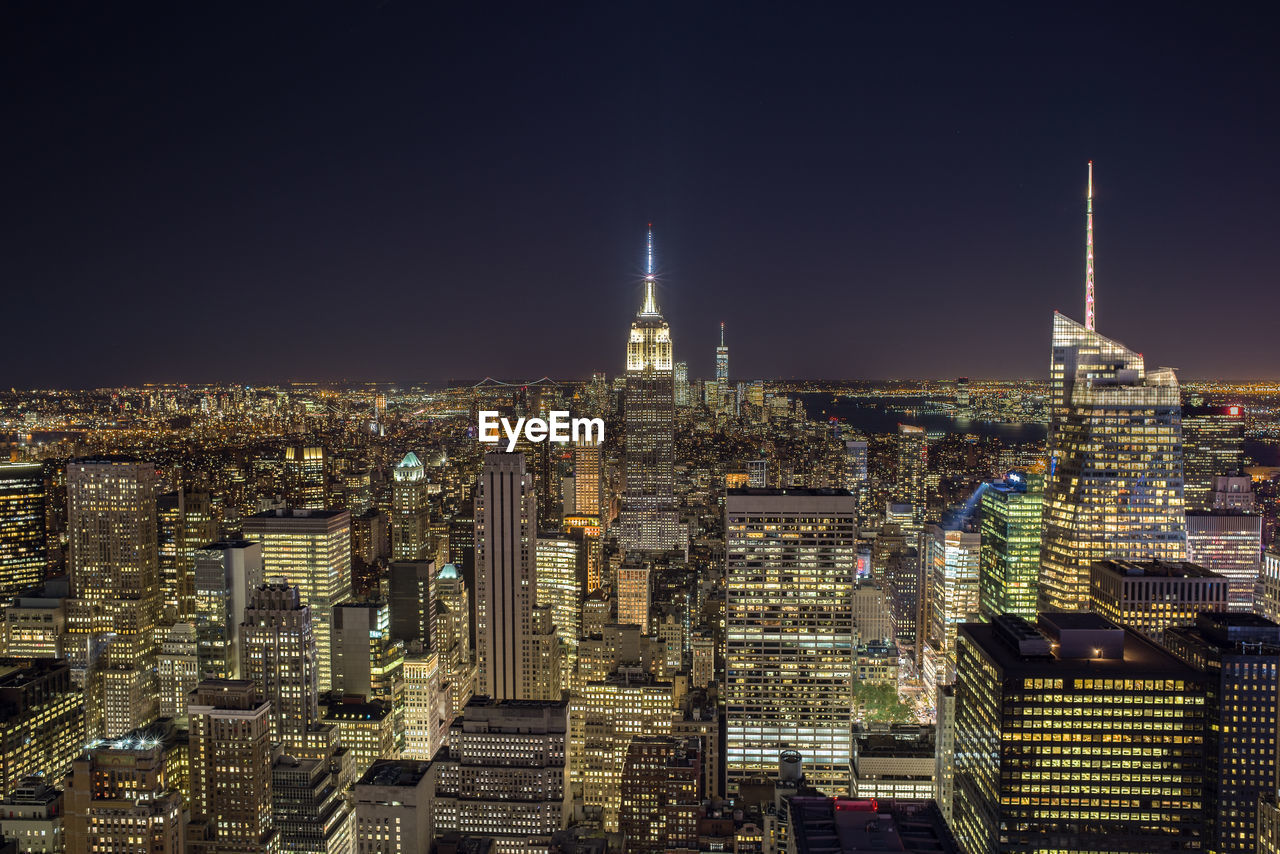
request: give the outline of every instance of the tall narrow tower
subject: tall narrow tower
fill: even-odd
[[[533,610],[536,598],[536,502],[532,475],[527,473],[523,453],[487,453],[475,497],[476,593],[475,599],[478,670],[477,692],[497,700],[531,698],[532,683],[536,681],[529,655]]]
[[[622,497],[620,541],[624,550],[668,550],[679,547],[678,518],[674,496],[674,374],[670,331],[657,306],[651,228],[648,236],[644,302],[631,327],[627,350],[625,406],[625,490]]]
[[[1086,262],[1086,331],[1096,331],[1095,297],[1094,284],[1094,255],[1092,209],[1092,181],[1093,163],[1089,160],[1088,167],[1087,215],[1086,229],[1087,233]]]
[[[728,364],[728,348],[725,342],[725,323],[721,321],[720,328],[720,341],[719,345],[716,349],[716,359],[715,363],[716,373],[716,379],[718,383],[723,384],[727,383],[729,377]]]

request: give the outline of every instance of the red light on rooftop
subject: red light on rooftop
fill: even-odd
[[[878,812],[878,803],[876,799],[863,799],[839,798],[833,799],[835,810],[847,810],[863,812]]]

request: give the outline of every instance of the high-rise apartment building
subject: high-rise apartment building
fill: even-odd
[[[351,774],[357,778],[379,759],[399,757],[399,750],[396,744],[395,722],[390,705],[379,701],[364,702],[355,697],[328,702],[323,708],[322,723],[336,730],[338,742],[346,749],[350,763]]]
[[[0,799],[0,836],[16,844],[11,850],[21,854],[60,854],[66,850],[64,819],[65,808],[63,791],[48,784],[42,777],[31,777],[23,780],[12,793]]]
[[[1206,851],[1243,854],[1257,850],[1258,800],[1275,793],[1280,782],[1277,770],[1277,735],[1280,719],[1276,699],[1280,691],[1280,625],[1257,615],[1241,613],[1200,613],[1193,626],[1166,629],[1162,642],[1170,651],[1204,673],[1207,689],[1207,738],[1205,754],[1206,807],[1208,837]]]
[[[1244,409],[1240,405],[1182,407],[1182,431],[1186,506],[1189,511],[1201,511],[1211,509],[1215,477],[1240,474],[1243,465]]]
[[[261,542],[265,577],[271,578],[280,576],[299,588],[302,604],[309,606],[319,660],[319,686],[321,693],[332,689],[331,660],[332,609],[351,598],[351,543],[349,510],[296,509],[267,511],[246,518],[243,523],[244,538]]]
[[[1280,544],[1274,544],[1263,553],[1261,580],[1255,611],[1273,621],[1280,622]]]
[[[203,680],[189,697],[191,802],[188,840],[192,850],[213,853],[225,851],[272,851],[278,844],[274,827],[271,790],[272,776],[270,705],[251,680]]]
[[[1070,610],[1088,607],[1090,568],[1101,559],[1182,561],[1186,555],[1179,386],[1173,369],[1146,369],[1142,356],[1060,314],[1054,314],[1048,437],[1049,466],[1045,484],[1039,610]]]
[[[475,497],[476,597],[475,607],[478,669],[477,693],[496,699],[529,698],[534,675],[530,658],[531,618],[536,599],[536,509],[532,477],[526,472],[523,454],[487,453]]]
[[[262,552],[260,543],[241,540],[206,543],[192,552],[194,591],[194,623],[196,627],[201,673],[203,679],[240,679],[239,646],[239,631],[250,591],[263,583]]]
[[[803,753],[813,785],[835,792],[847,790],[852,716],[853,628],[849,617],[856,564],[856,508],[852,494],[842,490],[747,490],[729,491],[726,500],[726,680],[728,794],[735,795],[743,778],[774,773],[780,752],[789,748]]]
[[[241,671],[244,678],[252,681],[271,704],[272,741],[284,743],[286,750],[297,750],[308,745],[307,734],[319,725],[319,664],[310,608],[302,603],[298,587],[276,580],[251,591],[241,627]]]
[[[430,521],[429,486],[424,465],[413,452],[409,452],[396,466],[393,472],[391,526],[391,541],[392,559],[399,561],[422,561],[430,558]]]
[[[669,550],[683,546],[674,494],[674,390],[671,332],[657,305],[655,276],[652,259],[652,236],[649,232],[649,260],[644,283],[645,294],[642,306],[631,326],[626,359],[624,488],[620,513],[620,545],[625,550]]]
[[[46,497],[43,467],[40,463],[0,463],[0,598],[6,599],[22,591],[38,586],[44,581],[47,563],[46,546]]]
[[[3,610],[4,649],[6,654],[15,657],[50,658],[63,658],[70,639],[66,634],[66,579],[64,578],[56,591],[46,584],[43,589],[33,590],[36,595],[20,596],[12,600]]]
[[[1202,850],[1204,843],[1206,685],[1204,675],[1144,637],[1092,613],[1042,612],[1038,629],[1020,617],[1005,614],[988,623],[967,623],[960,627],[955,709],[955,784],[953,829],[964,850],[989,852],[1090,851],[1126,852]]]
[[[983,620],[989,620],[1000,614],[1011,613],[1032,620],[1036,614],[1040,553],[1043,476],[1035,473],[1010,472],[1002,481],[986,485],[980,496],[981,542],[979,591],[980,614]]]
[[[74,666],[84,673],[88,691],[97,701],[87,703],[87,734],[92,737],[118,737],[156,718],[155,631],[160,615],[160,591],[157,544],[156,471],[153,464],[123,457],[72,459],[67,465],[69,559],[71,596],[67,602],[68,654]],[[105,652],[94,656],[105,644]]]

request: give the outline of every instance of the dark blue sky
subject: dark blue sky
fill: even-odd
[[[1241,6],[1028,4],[1002,7],[908,4],[318,3],[111,5],[92,11],[30,0],[1,11],[4,182],[0,253],[6,319],[0,384],[84,386],[151,381],[577,376],[621,370],[627,326],[639,303],[645,223],[654,221],[664,308],[677,350],[697,377],[710,374],[719,321],[727,321],[733,373],[740,377],[1044,376],[1052,310],[1082,316],[1085,161],[1095,160],[1098,328],[1189,377],[1280,377],[1275,328],[1280,311],[1280,63],[1274,24]]]

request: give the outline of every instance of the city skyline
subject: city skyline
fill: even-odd
[[[102,387],[154,382],[510,377],[516,363],[565,380],[619,368],[609,329],[638,302],[644,261],[638,236],[650,221],[658,234],[659,299],[694,376],[710,375],[719,323],[726,322],[737,376],[846,379],[1043,376],[1043,319],[1054,309],[1083,320],[1085,164],[1093,159],[1099,331],[1123,341],[1146,341],[1152,363],[1174,365],[1184,379],[1280,378],[1280,356],[1263,350],[1242,364],[1221,338],[1265,338],[1274,295],[1276,213],[1266,203],[1280,186],[1271,151],[1277,120],[1250,97],[1276,75],[1258,28],[1180,11],[1156,19],[1127,10],[1096,21],[1084,11],[1026,10],[993,30],[980,21],[775,12],[757,6],[730,17],[710,8],[631,18],[621,9],[478,18],[465,9],[432,18],[403,4],[350,4],[296,16],[166,11],[143,22],[12,12],[18,84],[7,98],[20,133],[2,143],[16,173],[3,268],[17,316],[49,319],[18,327],[4,351],[12,387]],[[570,304],[586,321],[576,336],[540,336]],[[866,319],[898,316],[939,348],[902,346],[900,329]],[[193,348],[182,319],[234,328]],[[385,330],[416,318],[428,335],[384,335]],[[775,348],[771,342],[799,335],[805,348]],[[652,54],[660,61],[627,63],[614,58]],[[471,347],[481,322],[489,347]],[[598,80],[578,72],[600,64]]]

